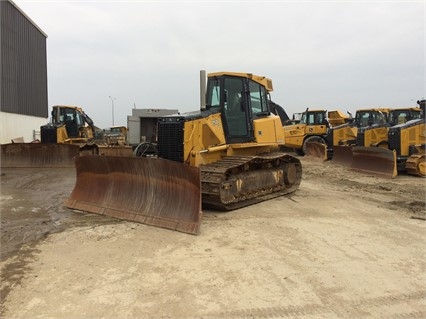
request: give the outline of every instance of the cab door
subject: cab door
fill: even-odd
[[[223,103],[222,108],[222,117],[225,124],[225,130],[226,140],[228,144],[233,143],[240,143],[249,142],[254,140],[253,131],[253,125],[248,105],[249,101],[247,95],[248,89],[244,78],[234,77],[223,77],[223,94],[222,99]]]
[[[327,133],[328,126],[326,121],[325,112],[321,111],[319,112],[308,112],[307,114],[305,131],[307,135],[312,135],[314,134],[319,135],[323,135]]]

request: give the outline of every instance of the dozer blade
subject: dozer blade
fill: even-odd
[[[393,178],[397,176],[397,171],[396,152],[385,148],[379,147],[368,147],[354,146],[352,149],[353,155],[353,159],[352,164],[350,168],[356,171],[361,172],[372,174],[376,176],[388,178]]]
[[[352,146],[345,146],[341,145],[343,146],[333,146],[333,150],[332,161],[335,163],[346,166],[350,167],[352,164],[353,159]]]
[[[76,145],[62,144],[30,143],[10,143],[10,144],[1,144],[1,167],[28,168],[34,167],[35,168],[74,167],[73,157],[78,156],[80,147]]]
[[[179,231],[192,234],[198,234],[202,217],[201,206],[201,186],[199,169],[168,160],[156,158],[141,158],[131,157],[87,155],[76,158],[75,162],[77,177],[75,187],[65,205],[69,208],[105,215],[122,219]]]
[[[327,146],[326,144],[318,142],[306,142],[306,152],[305,156],[306,156],[319,159],[325,161],[328,159]]]

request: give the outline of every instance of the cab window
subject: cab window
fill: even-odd
[[[249,81],[250,100],[251,112],[253,117],[262,115],[266,112],[268,112],[267,95],[265,88],[257,83],[253,81]]]

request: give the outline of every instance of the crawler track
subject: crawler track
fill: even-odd
[[[426,177],[426,154],[413,154],[407,159],[406,164],[406,169],[408,174],[422,177]]]
[[[211,164],[200,166],[201,174],[202,201],[204,206],[220,210],[231,210],[236,209],[266,200],[294,192],[299,187],[302,176],[302,169],[300,161],[296,158],[284,153],[269,153],[264,155],[252,156],[229,156]]]

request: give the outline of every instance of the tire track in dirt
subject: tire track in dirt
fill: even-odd
[[[249,308],[226,312],[210,313],[202,317],[207,318],[209,317],[214,318],[218,317],[225,318],[259,318],[300,317],[331,318],[330,317],[342,318],[346,317],[357,318],[365,318],[372,314],[368,311],[372,308],[395,306],[411,301],[426,301],[426,290],[407,293],[354,300],[345,300],[332,296],[320,297],[322,304],[307,304],[300,306],[287,306],[277,307],[255,308]],[[415,311],[392,314],[389,318],[402,319],[408,319],[425,318],[426,311]],[[364,309],[367,305],[369,309]]]

